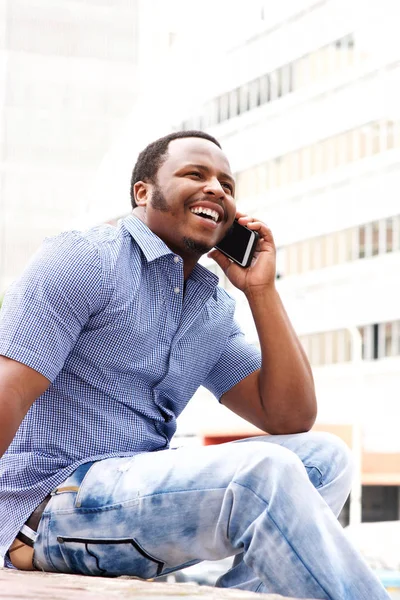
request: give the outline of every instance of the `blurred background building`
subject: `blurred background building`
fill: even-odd
[[[393,24],[395,20],[394,2],[302,2],[281,3],[274,21],[265,2],[265,27],[231,49],[218,69],[218,78],[207,102],[176,125],[180,128],[205,127],[220,140],[236,171],[238,208],[260,217],[272,227],[278,247],[278,288],[313,367],[319,404],[317,428],[337,433],[352,446],[363,485],[363,520],[398,519],[400,510],[400,438],[399,433],[400,343],[400,43]],[[202,427],[207,440],[227,438],[235,431],[228,418],[212,425],[205,419]],[[243,329],[257,340],[243,298],[237,297]],[[250,432],[246,425],[237,423],[237,435]]]
[[[1,0],[0,9],[0,294],[21,270],[45,236],[52,235],[77,223],[86,210],[85,200],[88,187],[110,145],[127,120],[140,93],[139,63],[157,62],[172,41],[168,27],[160,28],[155,37],[148,34],[153,30],[152,2],[138,0]]]
[[[129,178],[138,152],[149,141],[172,130],[200,128],[219,138],[236,174],[238,207],[270,224],[278,247],[278,289],[313,366],[319,403],[318,429],[336,432],[352,447],[360,476],[355,482],[353,501],[362,488],[362,520],[392,520],[400,518],[400,284],[400,39],[396,28],[400,11],[395,0],[298,0],[230,2],[204,0],[201,8],[179,0],[58,0],[2,0],[0,14],[0,293],[14,279],[44,237],[73,226],[80,228],[103,222],[113,223],[129,211]],[[255,429],[216,404],[206,391],[201,389],[179,419],[178,435],[198,443],[214,443],[257,433]],[[251,342],[258,342],[244,299],[219,274],[221,283],[237,296],[237,317]]]

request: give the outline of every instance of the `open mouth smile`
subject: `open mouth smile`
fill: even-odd
[[[189,209],[192,213],[205,219],[211,220],[215,223],[218,223],[221,219],[221,217],[218,211],[210,208],[199,206]]]

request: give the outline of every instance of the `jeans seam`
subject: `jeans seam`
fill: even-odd
[[[279,527],[268,511],[267,513],[268,517],[274,525],[281,535],[298,559],[299,561],[304,567],[311,577],[321,589],[328,598],[330,597],[328,593],[310,571],[306,564],[305,564]],[[234,484],[238,486],[248,490],[253,494],[266,505],[267,509],[269,506],[268,502],[260,496],[249,487],[240,483],[233,481]]]
[[[50,552],[49,547],[50,524],[51,520],[51,513],[48,513],[48,516],[46,520],[47,521],[44,525],[46,529],[45,538],[42,545],[43,546],[44,554],[48,562],[53,568],[56,572],[61,572],[56,567],[52,561]]]
[[[146,498],[156,496],[173,494],[178,493],[178,494],[182,493],[201,492],[206,492],[222,490],[227,489],[227,485],[222,485],[224,486],[208,488],[209,487],[185,489],[174,490],[161,492],[157,492],[149,494],[141,495],[140,498]]]

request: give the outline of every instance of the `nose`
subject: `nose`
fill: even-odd
[[[204,189],[205,194],[211,195],[216,197],[219,198],[224,198],[225,196],[225,192],[220,182],[217,177],[212,177],[208,179],[207,180]]]

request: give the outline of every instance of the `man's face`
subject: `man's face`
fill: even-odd
[[[167,157],[159,169],[155,184],[136,184],[136,196],[138,205],[145,207],[145,221],[149,228],[161,238],[172,250],[183,257],[193,255],[199,256],[210,250],[226,233],[233,222],[236,211],[234,199],[234,183],[229,164],[224,154],[213,142],[200,138],[182,138],[170,142]]]

